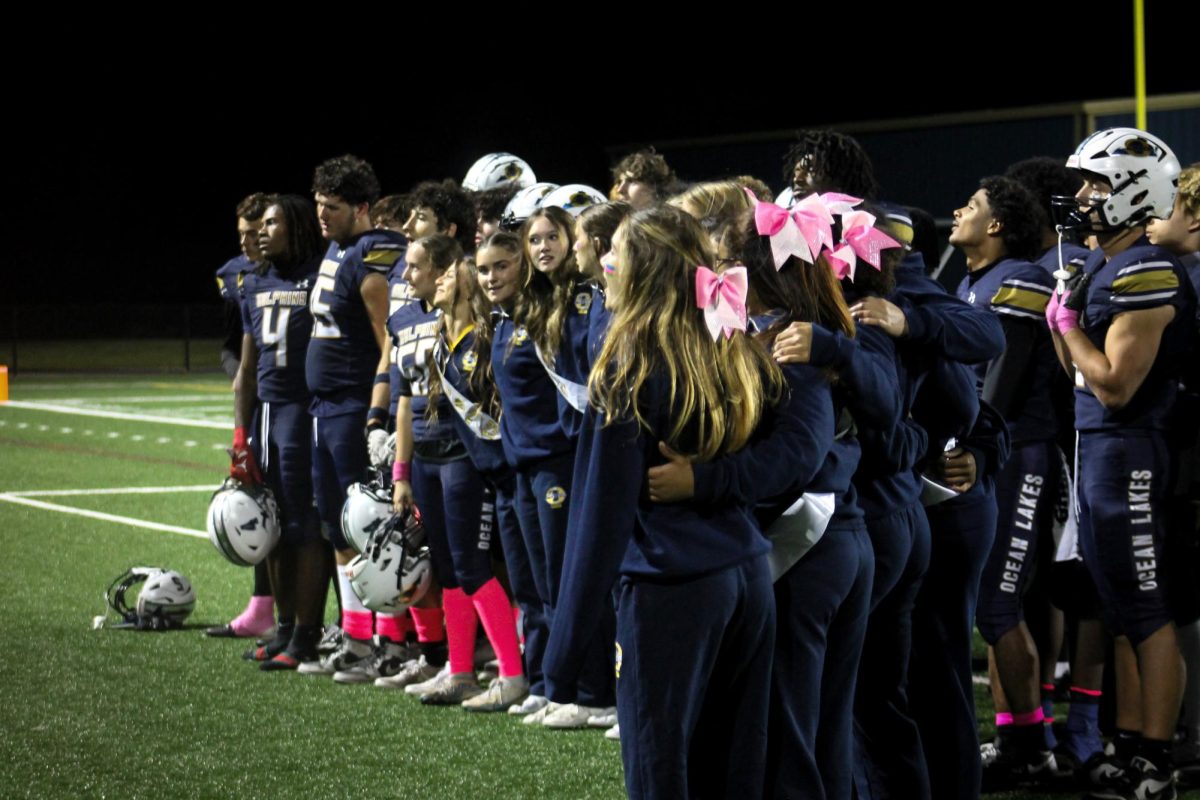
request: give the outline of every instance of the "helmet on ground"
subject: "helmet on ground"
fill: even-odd
[[[385,613],[399,613],[421,598],[428,589],[431,581],[432,569],[428,548],[425,544],[425,533],[417,513],[406,513],[394,515],[371,536],[362,554],[354,558],[347,567],[347,573],[352,589],[366,607],[374,611]]]
[[[528,163],[519,157],[509,153],[499,152],[486,155],[478,159],[468,171],[462,183],[462,188],[471,191],[482,191],[509,184],[522,188],[536,184],[536,176]]]
[[[262,562],[280,538],[280,519],[278,507],[272,492],[264,486],[248,485],[228,477],[211,499],[207,516],[206,527],[210,541],[225,558],[238,566],[253,566]]]
[[[106,604],[122,618],[119,627],[158,630],[181,627],[182,623],[193,610],[195,603],[195,593],[189,581],[178,572],[155,567],[131,567],[112,581],[105,594]],[[127,601],[126,595],[132,588],[145,582],[132,608]]]

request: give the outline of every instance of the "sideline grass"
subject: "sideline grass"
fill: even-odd
[[[0,502],[0,632],[0,795],[7,797],[267,797],[271,796],[609,798],[623,797],[619,748],[595,731],[563,732],[527,728],[506,715],[469,715],[459,709],[425,708],[409,697],[364,686],[339,686],[324,678],[262,673],[239,658],[246,641],[206,639],[201,628],[226,621],[244,605],[251,574],[221,560],[207,541]],[[0,492],[47,489],[217,484],[225,470],[227,435],[220,431],[30,411],[0,406]],[[187,630],[162,634],[91,629],[91,618],[105,611],[102,593],[112,579],[133,564],[177,568],[195,583],[199,602]],[[13,382],[13,399],[93,398],[98,403],[142,407],[154,415],[167,414],[171,402],[152,399],[189,393],[229,397],[221,377],[169,376],[158,378],[33,376]],[[55,503],[201,530],[208,496],[200,491],[171,494],[45,497]],[[991,737],[991,711],[985,687],[976,686],[981,732]],[[1071,796],[1007,793],[989,796],[1004,800]]]

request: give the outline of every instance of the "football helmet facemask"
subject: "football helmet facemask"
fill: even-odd
[[[428,548],[425,544],[425,533],[418,513],[394,514],[371,536],[362,554],[354,558],[347,567],[347,573],[352,589],[366,608],[383,613],[399,613],[421,598],[428,589],[431,581],[432,567]]]

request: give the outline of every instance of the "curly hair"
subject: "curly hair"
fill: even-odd
[[[1194,217],[1200,217],[1200,162],[1196,162],[1182,170],[1179,177],[1177,196],[1179,203],[1183,209]]]
[[[982,179],[979,185],[986,193],[991,214],[1002,226],[1000,235],[1008,256],[1028,260],[1036,257],[1040,250],[1042,225],[1037,200],[1023,184],[1014,179],[1001,176],[990,176]]]
[[[418,184],[409,194],[410,209],[425,207],[431,209],[437,218],[438,231],[447,231],[452,223],[456,227],[453,235],[465,252],[473,249],[475,230],[475,209],[470,196],[452,179],[446,179],[440,182],[428,181]]]
[[[372,204],[380,197],[380,185],[372,166],[363,159],[349,154],[326,160],[314,170],[312,192],[330,196],[339,196],[349,205]]]
[[[1012,163],[1006,170],[1005,177],[1014,179],[1027,188],[1034,197],[1044,216],[1041,221],[1043,225],[1052,226],[1053,214],[1051,203],[1051,196],[1074,196],[1079,190],[1083,182],[1078,172],[1064,166],[1064,159],[1039,156]]]
[[[477,219],[487,221],[497,221],[501,219],[508,204],[517,193],[520,187],[512,183],[507,183],[493,188],[471,193]]]
[[[402,194],[393,194],[381,198],[372,205],[370,213],[371,222],[375,227],[398,231],[406,220],[411,206],[408,195]]]
[[[783,176],[787,186],[792,186],[795,168],[798,163],[806,159],[810,162],[808,168],[814,186],[818,192],[838,191],[868,200],[877,199],[880,187],[875,177],[871,160],[862,147],[853,137],[831,130],[800,130],[796,141],[785,156]]]
[[[624,156],[611,170],[614,185],[619,184],[623,176],[628,175],[631,179],[651,186],[657,197],[663,197],[671,186],[676,182],[677,178],[663,156],[657,153],[653,147]]]

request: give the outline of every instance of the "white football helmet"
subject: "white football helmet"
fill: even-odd
[[[372,535],[362,554],[354,558],[347,567],[347,573],[352,589],[366,607],[374,611],[393,614],[401,612],[424,595],[431,582],[432,568],[424,530],[416,513],[394,515]]]
[[[509,201],[501,218],[500,225],[504,230],[515,230],[521,226],[530,215],[540,207],[544,198],[555,189],[559,188],[558,184],[543,182],[522,189]]]
[[[346,541],[358,553],[363,553],[372,535],[393,517],[391,490],[380,477],[368,483],[354,483],[348,489],[341,516],[341,530]]]
[[[262,562],[280,538],[280,519],[278,507],[272,492],[264,486],[245,485],[232,478],[227,478],[210,500],[206,524],[209,539],[220,553],[231,562],[240,566],[253,566]]]
[[[137,599],[136,610],[139,621],[157,617],[166,620],[172,627],[178,627],[192,613],[197,598],[189,580],[176,571],[168,570],[148,578]]]
[[[607,202],[607,198],[595,188],[582,184],[569,184],[560,186],[547,194],[541,199],[540,207],[557,206],[569,212],[574,217],[578,217],[587,207]]]
[[[1091,210],[1081,210],[1089,202],[1073,197],[1053,196],[1052,207],[1067,211],[1064,228],[1071,229],[1110,231],[1140,225],[1152,218],[1167,218],[1171,215],[1180,172],[1180,164],[1171,149],[1157,137],[1135,128],[1122,127],[1102,130],[1087,137],[1067,160],[1066,166],[1084,173],[1104,178],[1113,188],[1106,197],[1097,196],[1091,199]]]
[[[468,171],[462,183],[462,188],[471,191],[482,191],[509,184],[522,188],[531,186],[537,182],[536,176],[528,163],[519,157],[509,153],[498,152],[486,155],[478,159]]]

